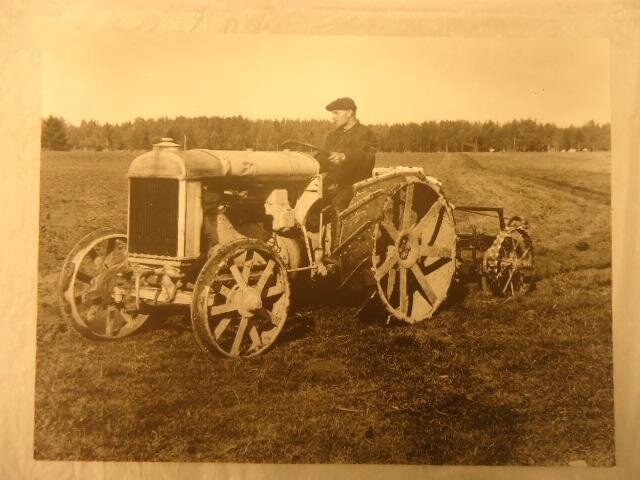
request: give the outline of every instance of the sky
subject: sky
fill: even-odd
[[[42,114],[61,116],[76,126],[82,119],[113,123],[142,118],[240,115],[254,119],[296,118],[305,119],[329,119],[324,106],[336,97],[351,96],[358,106],[358,117],[365,123],[402,123],[435,120],[505,121],[528,118],[561,126],[580,125],[590,120],[602,123],[610,122],[609,40],[605,39],[531,38],[459,38],[261,35],[137,33],[112,32],[96,34],[59,34],[49,40],[43,54]]]

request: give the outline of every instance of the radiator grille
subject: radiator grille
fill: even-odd
[[[166,179],[132,178],[130,184],[129,224],[128,229],[129,234],[128,245],[129,252],[152,255],[177,256],[178,230],[179,186],[178,180]]]

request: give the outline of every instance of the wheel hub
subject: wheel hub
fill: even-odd
[[[254,312],[262,308],[262,301],[259,292],[254,288],[250,287],[246,289],[238,292],[237,303],[238,301],[238,309],[239,313],[243,316],[252,316]]]
[[[526,266],[526,260],[523,258],[519,257],[517,253],[514,252],[509,255],[506,260],[508,261],[502,263],[504,263],[509,266],[514,270],[518,270],[522,267]]]
[[[90,280],[89,287],[82,295],[82,303],[93,303],[98,302],[103,305],[114,303],[114,294],[118,285],[119,278],[117,271],[110,270],[106,270]]]
[[[420,243],[418,238],[412,232],[404,231],[398,235],[398,239],[396,243],[396,247],[398,254],[400,264],[405,268],[410,268],[416,263],[420,255]]]

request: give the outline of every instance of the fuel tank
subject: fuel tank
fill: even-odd
[[[133,160],[126,175],[131,178],[165,178],[194,180],[221,177],[251,177],[260,180],[309,180],[319,172],[319,164],[310,154],[292,151],[235,151],[199,149],[183,150],[169,139],[163,139],[163,141],[155,144],[152,151],[142,154]]]

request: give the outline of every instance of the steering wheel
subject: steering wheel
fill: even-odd
[[[289,139],[284,141],[284,142],[280,144],[280,149],[286,149],[292,146],[299,146],[303,147],[328,155],[331,153],[324,149],[312,144],[299,141],[290,139]]]
[[[331,165],[329,161],[330,152],[324,149],[312,144],[290,139],[281,143],[279,147],[281,149],[287,149],[292,146],[303,147],[307,149],[312,150],[316,152],[313,156],[318,162],[320,165],[320,171],[326,171],[330,169]]]

